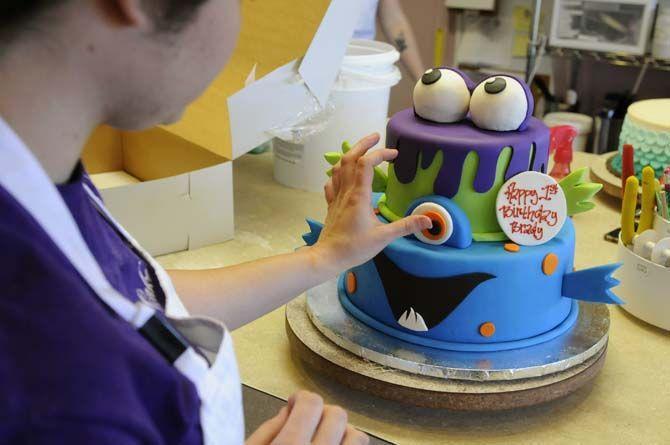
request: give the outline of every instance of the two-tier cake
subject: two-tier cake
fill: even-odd
[[[372,260],[349,270],[340,277],[339,298],[344,308],[362,322],[389,335],[420,345],[456,351],[495,351],[524,347],[550,340],[570,329],[579,315],[577,300],[610,303],[621,303],[609,290],[617,283],[611,277],[615,264],[574,272],[575,231],[569,216],[593,207],[589,200],[600,187],[586,182],[587,171],[576,171],[558,184],[546,174],[549,152],[549,129],[533,115],[533,98],[526,83],[508,75],[495,75],[476,85],[457,69],[439,68],[428,70],[414,89],[414,108],[394,114],[387,126],[387,145],[400,153],[377,186],[382,193],[375,194],[374,206],[382,223],[390,222],[412,214],[425,214],[434,222],[431,229],[393,242]],[[317,241],[321,225],[310,220],[311,233],[304,236],[309,245]],[[328,159],[334,163],[338,157],[331,155]]]

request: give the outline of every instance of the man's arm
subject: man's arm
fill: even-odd
[[[390,224],[382,224],[375,215],[371,206],[371,189],[375,166],[385,161],[393,160],[397,155],[397,151],[387,149],[368,152],[379,140],[379,135],[371,135],[358,142],[333,169],[333,175],[325,187],[325,196],[328,203],[328,214],[318,242],[311,247],[302,248],[295,252],[225,268],[193,271],[173,270],[170,275],[178,292],[191,312],[206,315],[223,320],[230,329],[235,329],[261,316],[286,303],[306,290],[335,276],[346,269],[368,261],[395,239],[431,227],[430,219],[423,216],[412,216]]]
[[[380,0],[379,5],[378,14],[382,29],[387,39],[394,44],[401,55],[401,60],[412,76],[414,81],[417,81],[423,74],[428,67],[425,66],[422,60],[413,30],[403,11],[399,0]]]

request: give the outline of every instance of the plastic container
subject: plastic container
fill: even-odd
[[[391,88],[399,82],[401,75],[396,63],[399,59],[399,54],[394,47],[386,43],[369,40],[352,40],[345,55],[340,72],[329,99],[333,108],[329,120],[322,131],[307,137],[302,143],[293,143],[276,138],[273,145],[274,153],[274,177],[280,183],[289,187],[312,191],[321,191],[327,179],[326,172],[330,167],[324,159],[324,153],[331,151],[339,151],[343,141],[355,142],[370,133],[379,132],[382,137],[379,147],[383,146]]]
[[[575,128],[578,134],[573,143],[573,151],[586,151],[587,144],[593,125],[593,118],[587,115],[569,112],[553,112],[546,114],[543,120],[545,124],[550,127],[565,125],[569,125]]]

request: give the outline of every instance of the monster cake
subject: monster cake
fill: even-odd
[[[387,223],[415,213],[428,216],[434,224],[428,230],[394,241],[375,258],[344,273],[339,280],[339,299],[343,307],[361,322],[396,338],[420,345],[455,351],[497,351],[529,346],[557,337],[571,328],[579,315],[578,301],[621,303],[609,290],[617,283],[610,276],[617,266],[605,266],[573,272],[575,232],[569,216],[594,207],[589,200],[600,188],[585,181],[587,171],[576,171],[559,184],[546,174],[549,153],[549,128],[532,116],[533,100],[527,85],[514,77],[501,75],[491,77],[476,85],[457,69],[438,68],[427,71],[414,88],[414,108],[394,114],[387,126],[387,146],[400,152],[385,174],[378,169],[375,173],[373,204],[380,221]],[[526,181],[547,183],[539,189],[550,191],[558,210],[549,212],[536,193],[532,200],[527,193],[516,214],[525,216],[534,230],[511,230],[505,219],[502,202]],[[311,230],[304,238],[309,245],[317,241],[321,225],[308,219]],[[331,165],[337,163],[342,154],[331,153],[326,156]],[[559,220],[561,209],[565,216],[561,224],[552,224]]]

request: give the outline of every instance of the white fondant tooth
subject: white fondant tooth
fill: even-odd
[[[422,331],[429,331],[422,316],[412,308],[411,309],[405,311],[398,320],[398,324],[410,330],[421,332]]]

